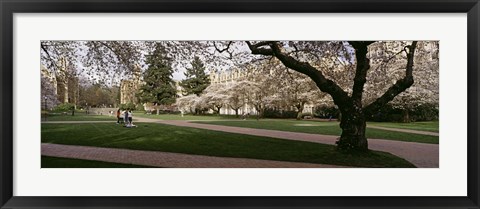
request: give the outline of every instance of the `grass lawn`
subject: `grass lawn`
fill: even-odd
[[[368,125],[379,126],[383,127],[392,128],[406,129],[424,131],[435,132],[439,133],[439,121],[428,121],[426,122],[419,122],[403,123],[399,123],[379,122],[368,122]]]
[[[79,113],[75,113],[75,114],[73,117],[70,113],[66,115],[60,114],[49,114],[46,119],[48,120],[46,121],[115,121],[117,120],[116,117],[103,115],[88,115]],[[42,120],[43,118],[45,116],[42,116]]]
[[[197,121],[197,123],[201,123],[210,124],[230,126],[253,128],[273,130],[277,130],[295,132],[319,134],[340,136],[341,130],[338,122],[307,121],[287,120],[274,120],[264,119],[266,120],[255,121],[257,120],[243,121],[239,120],[235,121]],[[439,138],[438,136],[433,136],[416,134],[399,132],[383,130],[371,128],[367,128],[366,134],[367,138],[383,139],[414,142],[438,144]]]
[[[42,124],[41,138],[43,143],[49,143],[90,146],[121,148],[141,150],[160,151],[213,156],[235,157],[272,160],[340,165],[362,167],[415,167],[410,163],[403,159],[387,153],[374,151],[360,155],[345,154],[335,151],[335,146],[316,143],[296,141],[254,136],[175,126],[151,123],[137,123],[138,128],[126,128],[115,124],[92,123],[88,124]]]
[[[230,120],[228,119],[236,120],[240,120],[234,115],[186,115],[182,116],[178,114],[162,114],[158,115],[154,114],[134,113],[134,117],[136,116],[140,117],[157,119],[168,120]]]
[[[75,159],[67,158],[52,157],[46,156],[42,156],[41,159],[41,167],[44,168],[146,168],[146,166],[127,164],[113,163],[100,161],[86,160]]]

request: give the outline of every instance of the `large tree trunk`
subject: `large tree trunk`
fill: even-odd
[[[328,93],[332,98],[334,102],[341,110],[341,123],[342,133],[340,139],[337,141],[338,149],[350,152],[361,152],[368,151],[368,144],[365,135],[366,126],[365,113],[371,113],[376,111],[393,99],[412,85],[414,81],[413,76],[414,53],[418,41],[413,41],[411,45],[405,46],[404,51],[407,56],[407,63],[404,77],[398,80],[385,92],[381,96],[364,108],[362,108],[362,98],[367,72],[370,68],[370,61],[367,56],[368,50],[368,46],[374,42],[368,41],[349,41],[348,43],[355,49],[356,67],[354,82],[351,97],[338,84],[324,76],[320,70],[306,62],[301,61],[291,56],[283,50],[279,42],[271,41],[261,41],[254,44],[248,41],[246,42],[253,55],[257,54],[277,57],[285,66],[298,72],[306,75],[312,79],[321,91]]]
[[[73,100],[75,100],[73,102],[75,111],[77,108],[77,96],[74,92],[74,96]]]
[[[255,108],[257,112],[257,118],[256,116],[257,122],[262,116],[263,118],[263,113],[262,109],[264,109],[259,106],[257,105],[256,104]]]
[[[349,110],[342,111],[342,116],[340,126],[342,128],[342,132],[341,136],[337,142],[338,147],[337,148],[342,151],[352,152],[353,151],[357,151],[361,152],[368,151],[368,144],[367,139],[365,135],[366,127],[366,122],[364,114],[361,111]]]
[[[239,113],[239,108],[235,109],[234,109],[236,117],[238,118],[239,116],[238,111]]]
[[[408,123],[410,122],[409,111],[407,108],[404,108],[402,112],[403,112],[403,121],[404,123]]]
[[[69,98],[67,97],[69,97],[68,88],[68,81],[65,80],[63,84],[64,84],[64,96],[63,101],[64,99],[63,103],[67,103],[69,102]]]

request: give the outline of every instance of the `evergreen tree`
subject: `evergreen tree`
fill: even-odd
[[[200,59],[199,57],[195,56],[194,59],[191,64],[192,66],[191,68],[187,68],[185,73],[186,79],[181,82],[180,84],[184,91],[184,95],[196,94],[198,97],[202,92],[202,91],[208,87],[210,83],[209,77],[208,76],[205,72],[205,67],[203,63]]]
[[[144,74],[143,78],[145,83],[140,89],[139,97],[142,102],[150,102],[159,104],[168,105],[175,103],[176,91],[175,85],[172,79],[173,70],[171,66],[171,59],[166,56],[166,52],[164,47],[159,44],[157,44],[153,53],[149,56],[147,56],[146,63],[148,67]]]

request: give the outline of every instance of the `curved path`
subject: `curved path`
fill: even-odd
[[[276,138],[301,141],[306,141],[310,142],[334,145],[338,137],[337,136],[303,133],[283,131],[260,129],[225,126],[208,124],[192,123],[187,121],[173,120],[165,120],[137,117],[134,122],[162,123],[161,124],[180,126],[212,130],[226,132],[243,134]],[[439,144],[431,144],[378,139],[368,139],[369,149],[374,150],[388,152],[407,160],[418,167],[425,168],[439,168]],[[58,121],[58,123],[92,123],[103,122],[105,121]]]
[[[392,131],[399,132],[410,133],[423,135],[438,136],[439,136],[439,133],[435,132],[422,131],[418,130],[405,129],[395,128],[383,127],[377,126],[367,125],[367,127],[377,129]]]
[[[368,139],[369,149],[374,150],[387,152],[403,158],[407,160],[416,166],[426,168],[439,168],[439,144],[431,144],[411,142],[407,142],[381,139]],[[191,123],[187,121],[177,121],[157,120],[156,123],[179,126],[196,128],[235,133],[276,138],[292,140],[313,142],[318,143],[335,145],[335,141],[337,140],[338,136],[325,135],[304,133],[283,131],[260,129],[238,127],[215,125],[209,124]]]
[[[241,158],[219,157],[163,152],[122,149],[114,148],[106,148],[85,146],[42,143],[41,148],[41,152],[43,156],[71,158],[89,160],[93,160],[116,163],[140,165],[155,167],[180,168],[340,168],[345,166],[292,162]]]

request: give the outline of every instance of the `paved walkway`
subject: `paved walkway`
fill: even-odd
[[[418,130],[405,129],[395,128],[382,127],[378,126],[367,125],[367,127],[377,129],[392,131],[399,132],[410,133],[423,135],[438,136],[439,136],[439,133],[435,132],[422,131]]]
[[[425,135],[438,136],[439,136],[439,133],[435,132],[422,131],[418,130],[405,129],[397,128],[381,127],[383,126],[368,125],[367,123],[367,127],[372,128],[384,130],[399,132],[410,133]],[[304,121],[315,121],[332,122],[332,123],[334,122],[338,124],[339,123],[328,119],[309,119]]]
[[[341,168],[342,166],[319,164],[303,163],[252,159],[242,158],[218,157],[164,152],[133,150],[125,149],[93,147],[72,145],[66,145],[42,143],[41,148],[41,153],[45,156],[71,158],[89,160],[93,160],[116,163],[140,165],[155,167],[180,168]]]
[[[116,118],[112,118],[112,120],[106,120],[88,121],[41,121],[43,122],[41,123],[63,124],[71,124],[90,123],[117,123]],[[143,122],[154,123],[160,121],[156,119],[142,118],[135,119],[133,119],[133,122]]]
[[[369,145],[369,149],[374,150],[388,152],[407,160],[418,167],[429,168],[439,168],[439,144],[431,144],[399,141],[379,139],[368,139],[368,140]],[[164,120],[162,121],[158,120],[157,123],[179,126],[196,128],[235,133],[284,139],[303,141],[334,145],[338,137],[339,136],[324,135],[283,131],[260,129],[226,126],[208,124],[192,123],[185,121],[168,121]]]
[[[260,129],[225,126],[208,124],[192,123],[185,121],[164,120],[136,117],[135,122],[141,122],[158,123],[177,126],[197,128],[211,130],[243,134],[268,137],[310,142],[334,145],[338,137],[337,136],[303,133],[283,131]],[[439,168],[439,144],[431,144],[378,139],[368,139],[368,140],[369,145],[369,149],[374,150],[388,152],[407,160],[418,167],[427,168]],[[51,121],[55,123],[85,123],[112,122],[110,121]]]
[[[89,123],[116,123],[116,121],[42,121],[42,123],[55,124],[72,124]]]

